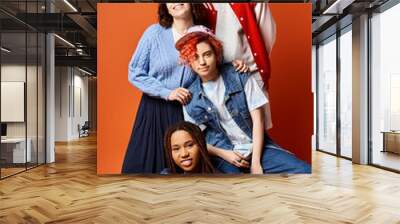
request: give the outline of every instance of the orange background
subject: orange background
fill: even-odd
[[[157,22],[157,10],[158,4],[150,3],[100,3],[98,7],[98,125],[98,137],[97,170],[98,174],[120,174],[125,153],[130,136],[139,102],[142,94],[128,82],[128,65],[139,39],[146,28],[151,24]],[[293,152],[300,158],[311,164],[311,139],[313,131],[313,98],[311,88],[311,4],[277,3],[271,3],[270,7],[277,26],[277,39],[273,49],[271,58],[272,66],[272,76],[270,82],[270,96],[273,122],[274,126],[270,132],[273,139],[283,147]]]

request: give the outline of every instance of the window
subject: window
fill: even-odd
[[[340,123],[340,155],[345,157],[352,158],[352,38],[351,25],[347,30],[345,29],[344,33],[340,37]]]
[[[336,83],[336,76],[337,78],[336,69],[336,36],[333,36],[324,43],[320,44],[318,50],[318,113],[318,149],[321,150],[332,153],[336,153]]]
[[[371,105],[371,117],[372,163],[376,165],[382,166],[393,169],[400,170],[400,136],[400,65],[399,61],[400,43],[400,31],[397,27],[400,20],[400,5],[397,5],[379,14],[375,14],[371,20],[372,38],[371,49],[371,69],[371,97],[370,101]]]

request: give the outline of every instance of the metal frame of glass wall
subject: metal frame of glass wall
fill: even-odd
[[[14,81],[6,80],[12,78],[11,69],[23,71],[25,76],[23,81],[19,80],[18,82],[24,82],[23,93],[23,121],[16,122],[8,121],[3,121],[0,117],[0,123],[5,123],[9,126],[19,126],[11,131],[15,133],[18,127],[20,131],[19,138],[24,140],[24,145],[23,162],[15,162],[15,157],[13,154],[11,159],[5,155],[5,150],[14,154],[14,148],[7,146],[8,143],[0,144],[0,180],[39,166],[46,163],[46,116],[46,80],[47,74],[46,63],[46,34],[23,22],[18,16],[25,16],[25,22],[28,13],[39,13],[40,5],[46,4],[46,0],[25,1],[18,1],[18,6],[25,13],[21,13],[16,16],[2,8],[2,4],[0,4],[0,14],[17,25],[15,30],[5,30],[9,27],[3,26],[0,22],[0,46],[5,50],[1,50],[0,57],[0,81],[6,83],[10,83]],[[6,45],[14,45],[15,49],[10,48],[6,48]],[[28,158],[28,147],[33,147],[29,149],[32,156]],[[14,167],[15,171],[7,171],[7,169],[13,169]],[[5,109],[0,104],[0,110]],[[14,42],[13,37],[17,37]],[[19,46],[18,50],[15,46]],[[24,76],[18,73],[19,76]]]
[[[316,46],[316,99],[316,132],[316,150],[322,152],[335,156],[337,156],[346,159],[351,160],[351,158],[342,155],[341,150],[341,110],[340,105],[341,101],[340,96],[341,91],[340,86],[341,82],[340,49],[340,37],[346,33],[351,31],[351,24],[341,29],[336,31],[336,33],[319,42]],[[336,41],[336,75],[336,120],[335,118],[336,124],[336,153],[329,152],[320,147],[320,129],[319,120],[320,122],[319,110],[321,109],[319,94],[321,90],[320,85],[320,60],[319,49],[321,43],[329,42],[332,41]]]

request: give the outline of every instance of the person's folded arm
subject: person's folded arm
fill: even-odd
[[[128,67],[128,80],[136,87],[141,91],[151,96],[158,97],[168,100],[168,97],[172,91],[164,86],[161,82],[154,77],[149,76],[149,66],[151,58],[150,59],[151,46],[156,30],[155,26],[150,26],[145,32],[141,38],[133,55]]]
[[[207,144],[207,148],[210,155],[219,157],[223,159],[224,155],[224,151],[226,151],[226,150],[216,147],[210,144]]]

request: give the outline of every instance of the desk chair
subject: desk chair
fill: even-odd
[[[79,138],[81,137],[85,137],[89,136],[89,130],[90,128],[89,121],[85,121],[84,125],[81,128],[79,124],[78,125]]]

